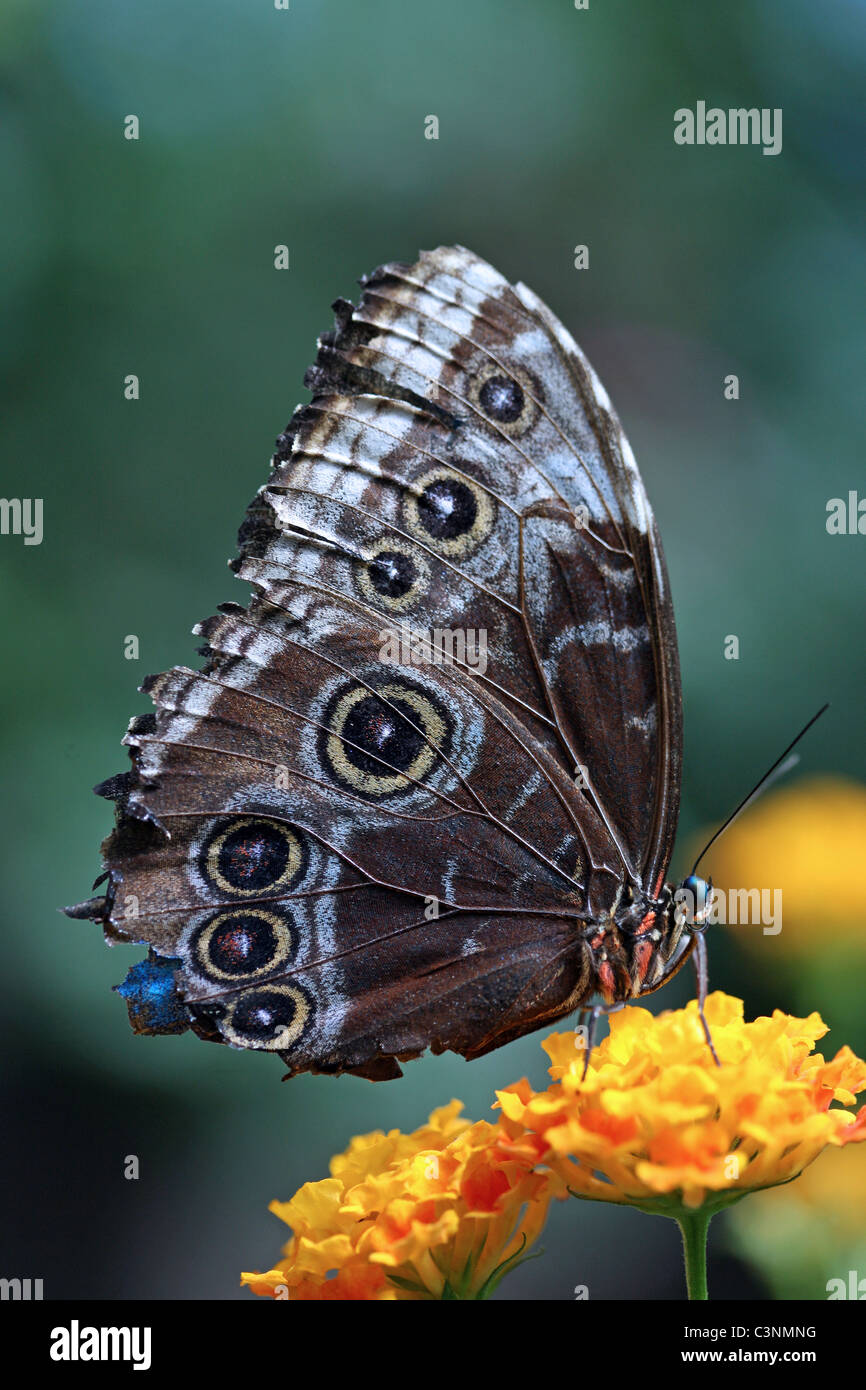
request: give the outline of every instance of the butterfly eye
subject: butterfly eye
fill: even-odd
[[[403,611],[412,606],[429,589],[430,573],[426,560],[417,550],[401,542],[388,539],[381,541],[358,570],[358,584],[363,597],[377,606],[383,606],[392,611]]]
[[[674,895],[678,919],[685,925],[692,926],[705,924],[711,889],[710,883],[695,875],[690,875],[682,883]]]
[[[272,973],[292,960],[296,952],[298,936],[290,916],[261,911],[219,913],[193,932],[185,949],[192,969],[211,982],[244,982]]]
[[[297,1043],[310,1024],[314,1011],[313,1003],[307,994],[298,985],[262,987],[244,992],[218,1019],[220,1030],[229,1042],[244,1048],[277,1051],[286,1050]]]
[[[443,555],[464,558],[473,552],[491,533],[495,517],[495,508],[492,496],[474,480],[446,468],[437,468],[425,474],[415,481],[403,504],[407,528],[420,540]]]
[[[289,827],[271,820],[243,817],[219,827],[207,842],[201,858],[201,869],[208,882],[220,892],[231,897],[258,897],[286,891],[301,878],[306,867],[306,849],[299,836]]]
[[[537,411],[538,388],[526,373],[516,367],[507,370],[492,362],[484,368],[476,379],[471,395],[483,415],[509,435],[520,436],[536,421]]]
[[[355,791],[377,798],[411,790],[415,782],[423,780],[441,760],[442,754],[450,740],[450,722],[442,707],[418,687],[401,681],[382,684],[375,692],[364,686],[353,685],[336,693],[329,704],[324,721],[330,731],[320,737],[320,758],[337,781]]]

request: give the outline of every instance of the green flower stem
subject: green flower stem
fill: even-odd
[[[676,1218],[682,1238],[688,1298],[692,1301],[708,1299],[706,1257],[708,1229],[713,1213],[702,1207],[692,1212],[683,1212]]]
[[[738,1202],[753,1189],[728,1190],[707,1194],[701,1206],[694,1208],[685,1207],[681,1193],[662,1195],[646,1200],[624,1197],[615,1198],[618,1205],[631,1205],[645,1214],[664,1217],[676,1221],[681,1231],[688,1296],[690,1301],[708,1301],[706,1266],[706,1253],[708,1230],[711,1219],[717,1212]],[[570,1195],[582,1200],[604,1201],[604,1198],[589,1197],[569,1188]]]

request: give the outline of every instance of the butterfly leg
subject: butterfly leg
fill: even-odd
[[[581,1038],[585,1056],[584,1063],[583,1078],[586,1074],[591,1044],[590,1042],[593,1010],[587,1007],[583,1007],[578,1010],[575,1031]]]
[[[599,1017],[603,1014],[609,1016],[625,1007],[626,1000],[609,1005],[597,1005],[588,1010],[581,1010],[579,1016],[579,1025],[586,1026],[585,1055],[583,1071],[581,1080],[585,1080],[588,1070],[590,1057],[595,1041],[595,1035]],[[584,1019],[587,1013],[589,1014],[588,1024],[584,1024]]]
[[[575,1027],[575,1032],[582,1036],[584,1049],[586,1046],[586,1042],[588,1035],[588,1021],[591,1010],[586,1007],[581,1007],[577,1012]]]
[[[695,967],[697,977],[698,1009],[699,1015],[707,1043],[717,1067],[721,1064],[715,1049],[705,1014],[705,1004],[707,995],[708,979],[707,954],[703,931],[694,932],[695,947],[694,952]]]
[[[585,1050],[584,1065],[581,1079],[585,1081],[588,1071],[590,1056],[594,1045],[598,1019],[604,1010],[603,1006],[598,1005],[589,1009],[589,1018],[586,1027]]]

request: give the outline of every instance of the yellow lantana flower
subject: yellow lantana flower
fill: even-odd
[[[537,1152],[503,1116],[496,1124],[461,1119],[459,1101],[432,1113],[429,1124],[410,1134],[376,1132],[353,1139],[347,1151],[331,1161],[331,1178],[305,1184],[289,1202],[273,1202],[270,1209],[292,1228],[293,1234],[278,1265],[266,1273],[243,1273],[241,1281],[262,1296],[293,1299],[437,1299],[486,1297],[524,1255],[542,1229],[551,1197],[565,1189],[551,1173],[534,1171]]]
[[[802,1171],[825,1147],[866,1139],[866,1107],[857,1115],[831,1104],[852,1105],[856,1093],[866,1088],[866,1064],[844,1046],[830,1062],[813,1052],[814,1043],[828,1031],[817,1012],[802,1020],[780,1012],[745,1023],[742,1002],[717,991],[706,1000],[706,1015],[721,1065],[716,1065],[706,1043],[694,1000],[683,1009],[655,1016],[636,1006],[612,1015],[610,1034],[593,1052],[585,1081],[582,1039],[573,1033],[551,1035],[543,1045],[551,1059],[552,1086],[537,1094],[524,1082],[496,1094],[505,1116],[543,1141],[539,1156],[562,1176],[575,1195],[638,1206],[647,1211],[713,1210],[753,1190],[788,1181]]]

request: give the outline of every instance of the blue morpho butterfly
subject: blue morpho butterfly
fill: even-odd
[[[707,885],[693,873],[677,892],[666,880],[677,823],[681,761],[681,696],[674,620],[661,542],[635,461],[606,392],[571,336],[536,296],[463,248],[452,246],[366,276],[357,308],[342,299],[304,382],[313,394],[279,437],[271,474],[247,510],[234,569],[254,592],[248,606],[228,605],[195,629],[204,640],[202,669],[175,668],[144,683],[156,709],[133,719],[125,739],[133,766],[96,789],[116,803],[116,827],[103,846],[105,892],[68,912],[100,921],[110,941],[145,943],[150,950],[121,986],[135,1031],[168,1034],[191,1028],[203,1039],[277,1053],[290,1069],[388,1078],[426,1048],[474,1057],[593,1002],[589,1035],[597,1014],[658,990],[695,953],[703,1017]]]

